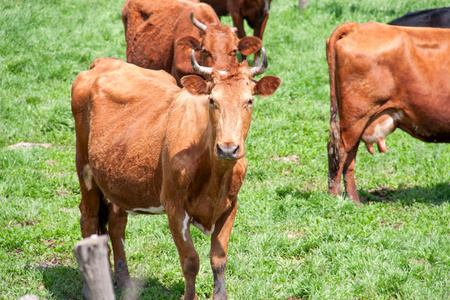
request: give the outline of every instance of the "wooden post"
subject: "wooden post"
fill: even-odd
[[[300,11],[304,10],[308,6],[309,2],[308,0],[299,0],[299,7]]]
[[[92,236],[81,241],[76,244],[73,250],[83,276],[83,293],[87,300],[112,300],[116,298],[114,292],[110,273],[110,268],[108,250],[108,236],[104,235],[100,236],[96,235],[92,235]]]

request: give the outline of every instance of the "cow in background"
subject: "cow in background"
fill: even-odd
[[[163,71],[148,70],[116,59],[101,58],[94,61],[89,71],[81,72],[74,81],[72,88],[72,112],[75,120],[76,136],[76,167],[81,190],[80,219],[81,232],[84,238],[96,233],[109,233],[114,255],[115,280],[119,287],[132,287],[124,250],[125,229],[127,222],[127,214],[167,214],[169,227],[178,252],[185,281],[185,300],[195,299],[195,281],[199,268],[199,258],[192,241],[189,228],[192,224],[211,237],[210,261],[214,277],[214,299],[226,299],[225,278],[228,243],[237,209],[237,196],[246,174],[245,142],[251,121],[254,95],[268,96],[274,93],[282,81],[276,76],[265,76],[258,81],[253,78],[267,69],[267,58],[263,51],[263,65],[249,69],[246,62],[229,65],[225,71],[199,66],[192,49],[191,59],[194,72],[211,79],[207,81],[196,75],[185,76],[181,80],[184,88],[180,89],[170,75]]]
[[[246,36],[244,28],[244,20],[246,20],[249,26],[254,29],[253,35],[262,40],[264,32],[270,13],[270,7],[272,0],[201,0],[201,2],[207,3],[213,7],[219,17],[230,14],[232,18],[234,26],[237,28],[237,34],[240,39]],[[255,56],[255,63],[258,64],[259,62],[260,53],[258,52]]]
[[[395,19],[388,23],[390,25],[403,26],[426,27],[446,28],[450,28],[450,7],[446,7],[442,8],[432,9],[418,11],[414,12],[410,12],[401,17]]]
[[[127,48],[126,52],[127,62],[146,68],[157,70],[164,70],[174,76],[179,86],[181,77],[194,73],[189,62],[191,49],[196,50],[196,58],[202,66],[215,67],[224,70],[229,64],[237,62],[237,51],[245,55],[249,55],[260,49],[263,41],[255,37],[237,38],[234,30],[226,25],[222,25],[214,11],[209,5],[193,0],[127,0],[122,11],[122,20],[124,25]]]
[[[347,23],[340,26],[335,30],[327,41],[327,58],[329,67],[331,104],[330,135],[328,146],[329,176],[329,194],[341,195],[341,177],[343,176],[346,193],[355,203],[360,204],[354,176],[356,156],[361,139],[370,153],[374,153],[373,144],[377,144],[379,151],[386,152],[385,138],[396,129],[400,128],[414,137],[426,142],[450,142],[450,30],[446,29],[391,26],[373,22],[365,24]]]

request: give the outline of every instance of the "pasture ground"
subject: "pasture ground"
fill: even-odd
[[[369,202],[362,208],[343,198],[335,199],[327,194],[327,164],[326,149],[329,119],[329,90],[324,41],[339,24],[346,22],[389,21],[410,11],[449,5],[446,0],[366,0],[312,0],[305,11],[299,13],[297,0],[274,0],[264,40],[269,59],[269,74],[281,77],[283,84],[273,97],[256,99],[252,125],[247,142],[248,173],[239,198],[239,208],[230,243],[226,276],[229,299],[450,299],[450,293],[450,150],[449,145],[423,143],[398,130],[387,138],[388,153],[370,155],[362,144],[357,161],[356,178],[360,195]],[[74,124],[70,109],[70,90],[72,82],[80,71],[87,70],[94,59],[104,56],[125,59],[125,43],[120,13],[124,1],[100,0],[0,0],[0,299],[16,299],[28,293],[36,294],[42,299],[81,299],[81,277],[71,248],[81,239],[78,208],[80,193],[74,165],[75,147]],[[126,247],[131,275],[142,286],[141,299],[177,299],[183,294],[184,284],[176,250],[172,241],[165,216],[129,218]],[[213,280],[209,262],[209,238],[193,227],[191,231],[202,264],[197,281],[198,299],[212,298]],[[10,149],[9,145],[23,142],[52,143],[50,148],[41,147]],[[231,25],[230,17],[222,21]]]

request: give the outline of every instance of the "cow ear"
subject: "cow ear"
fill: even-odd
[[[281,80],[279,77],[273,76],[265,76],[258,81],[254,88],[254,95],[265,96],[269,96],[273,94],[281,84]]]
[[[258,38],[252,36],[248,36],[243,38],[239,40],[238,47],[238,49],[242,54],[247,56],[252,54],[261,49],[262,45],[262,41]]]
[[[201,46],[201,44],[199,40],[194,37],[190,36],[182,38],[176,42],[176,47],[180,47],[178,48],[184,49],[189,52],[193,49],[197,51],[198,50],[200,50]]]
[[[181,83],[183,86],[189,93],[194,95],[209,94],[210,91],[209,86],[205,80],[200,77],[196,75],[187,75],[181,78]]]

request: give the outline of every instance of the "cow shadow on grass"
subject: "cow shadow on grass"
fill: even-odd
[[[31,269],[35,269],[39,271],[42,277],[44,287],[51,295],[55,299],[69,299],[73,300],[78,299],[84,299],[82,292],[82,276],[80,271],[76,268],[59,265],[57,266],[50,266],[46,264],[42,264],[36,267],[32,266]],[[39,289],[43,288],[42,285]]]
[[[360,198],[364,203],[379,202],[399,202],[406,205],[411,205],[415,203],[422,203],[427,204],[440,205],[443,203],[450,202],[450,186],[449,182],[443,182],[430,186],[423,186],[405,187],[401,186],[397,188],[382,186],[380,186],[376,189],[365,190],[361,189],[358,191]]]
[[[83,284],[82,279],[82,274],[78,268],[63,266],[42,266],[42,265],[36,268],[42,275],[44,287],[47,289],[54,299],[63,300],[85,299],[82,293]],[[135,282],[138,288],[137,293],[126,298],[126,293],[118,293],[117,289],[115,288],[116,299],[168,299],[180,299],[184,293],[184,282],[181,280],[169,286],[162,284],[158,279],[149,277],[150,278],[142,279],[132,278],[133,282]],[[113,277],[113,273],[111,273],[111,277]]]
[[[406,187],[402,186],[395,188],[394,187],[380,186],[375,189],[359,189],[358,194],[363,204],[378,203],[382,202],[389,203],[399,202],[405,205],[412,205],[415,203],[420,203],[438,205],[445,203],[450,202],[450,182],[443,182],[429,186],[422,186]],[[278,197],[283,198],[290,196],[294,198],[307,200],[314,196],[316,193],[309,191],[304,191],[289,186],[277,188],[276,192]]]

